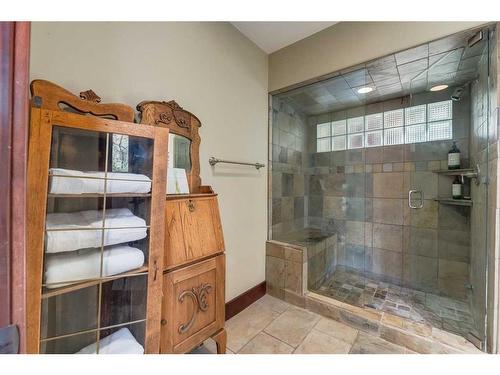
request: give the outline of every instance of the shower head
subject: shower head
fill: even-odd
[[[456,88],[451,96],[451,100],[456,101],[460,101],[462,95],[465,90],[465,86],[461,86],[461,87]]]

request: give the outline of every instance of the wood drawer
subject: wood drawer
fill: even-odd
[[[217,195],[212,195],[205,197],[197,197],[177,199],[169,199],[166,203],[166,229],[164,263],[164,269],[171,269],[175,267],[189,263],[195,260],[207,257],[224,251],[224,244],[221,224],[217,199]]]
[[[201,343],[224,326],[225,316],[225,255],[219,255],[213,258],[164,274],[161,329],[161,353],[184,353]]]

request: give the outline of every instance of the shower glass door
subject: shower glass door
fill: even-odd
[[[439,55],[432,55],[435,41],[428,44],[428,67],[410,81],[410,94],[408,104],[404,109],[404,189],[405,193],[403,213],[402,293],[408,295],[411,302],[409,313],[411,318],[466,338],[479,347],[483,346],[485,336],[486,292],[487,188],[483,179],[488,170],[488,119],[486,115],[488,99],[488,30],[483,30],[483,39],[472,46],[460,47]],[[448,170],[448,154],[454,142],[460,151],[460,169]],[[452,183],[460,183],[460,194],[452,193]],[[449,83],[449,87],[438,90],[436,86]],[[474,178],[478,167],[481,172],[478,178]]]

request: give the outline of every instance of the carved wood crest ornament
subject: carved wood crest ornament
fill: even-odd
[[[143,101],[138,104],[136,108],[141,114],[140,124],[144,124],[158,126],[164,126],[168,128],[172,134],[176,134],[187,138],[192,141],[190,150],[191,162],[191,169],[188,173],[188,180],[191,194],[198,192],[201,185],[199,159],[199,148],[201,140],[198,131],[201,124],[200,120],[192,113],[184,109],[176,101],[173,100],[169,101]]]
[[[86,100],[91,102],[100,103],[101,101],[101,99],[93,90],[89,89],[89,90],[81,92],[80,93],[80,97],[82,100]]]
[[[33,80],[30,86],[32,97],[32,105],[38,108],[42,108],[57,111],[62,111],[66,110],[60,106],[63,104],[82,114],[91,114],[98,117],[110,117],[121,121],[134,122],[135,114],[133,108],[127,105],[119,103],[101,103],[101,98],[91,89],[81,92],[78,97],[67,90],[49,81],[43,80]]]

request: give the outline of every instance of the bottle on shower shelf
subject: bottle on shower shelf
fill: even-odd
[[[452,198],[455,199],[462,199],[463,197],[463,184],[461,180],[460,176],[457,175],[452,183]]]
[[[460,169],[461,165],[460,164],[460,151],[457,146],[455,141],[453,141],[453,145],[449,152],[448,153],[448,169]]]

